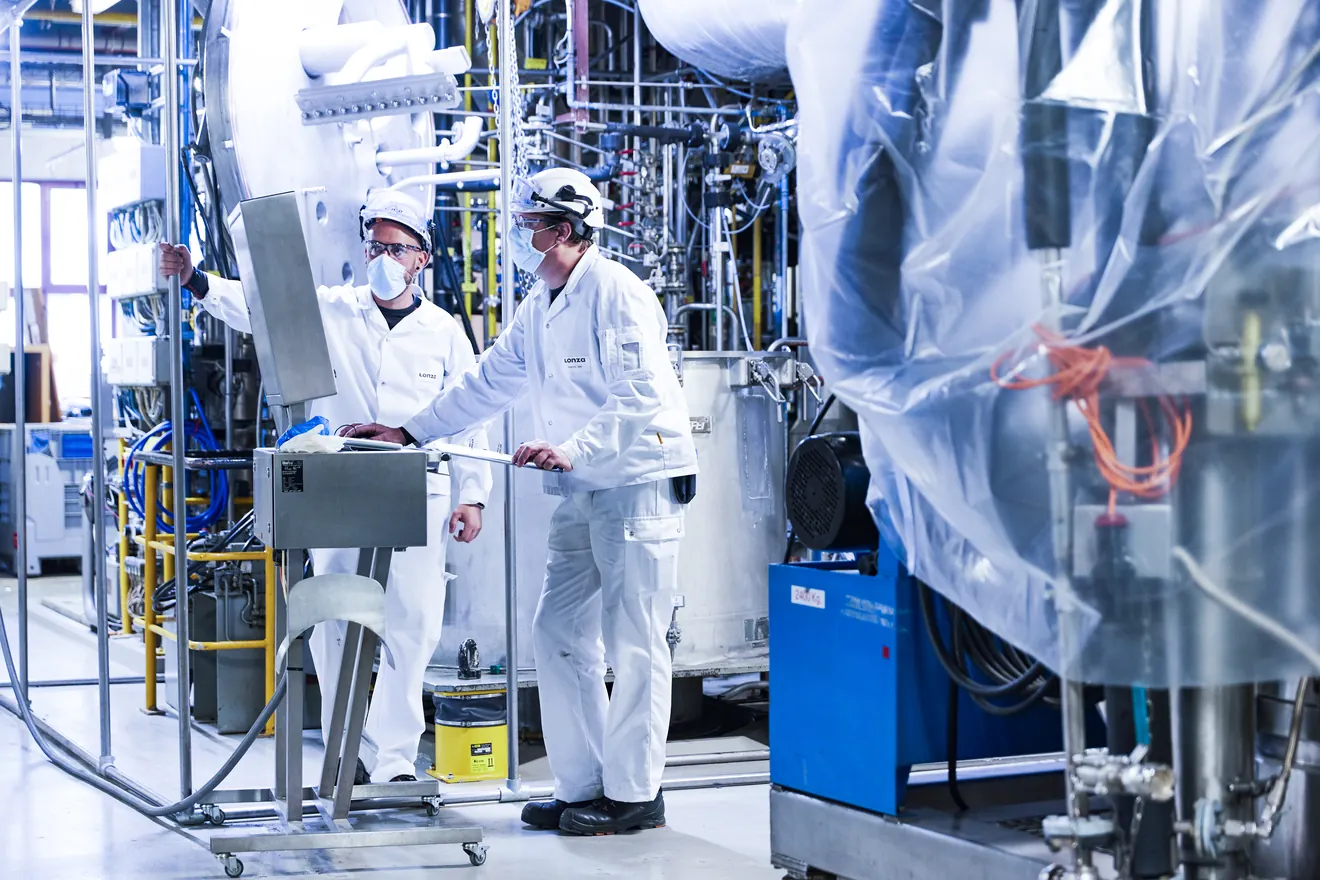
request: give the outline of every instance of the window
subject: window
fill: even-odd
[[[72,292],[87,289],[88,276],[87,225],[87,209],[85,188],[82,184],[71,185],[46,185],[46,224],[47,236],[45,286],[47,292]],[[98,223],[99,253],[98,266],[103,266],[107,251],[107,230],[104,223]]]
[[[61,404],[65,407],[74,402],[89,402],[91,397],[90,312],[86,293],[55,293],[46,297],[47,318],[51,342],[53,370]],[[100,332],[103,345],[113,332],[112,315],[114,302],[105,296],[100,296]]]
[[[29,288],[41,287],[43,283],[42,266],[43,217],[42,206],[42,184],[25,182],[22,187],[22,201],[23,263],[24,285]],[[14,282],[13,236],[12,231],[13,204],[12,197],[12,181],[0,181],[0,229],[5,230],[0,236],[0,280],[12,286]]]
[[[91,368],[89,303],[86,292],[88,279],[87,208],[83,182],[24,182],[23,186],[23,286],[42,289],[45,294],[47,328],[56,383],[62,404],[90,399]],[[0,182],[0,279],[13,282],[12,181]],[[0,341],[13,345],[16,314],[10,303],[0,314]],[[100,295],[102,340],[112,336],[114,304],[108,297]],[[107,227],[101,222],[99,230],[101,260],[107,252]]]

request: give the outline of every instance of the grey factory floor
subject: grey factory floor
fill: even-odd
[[[406,847],[244,856],[245,878],[320,875],[344,878],[409,878],[431,876],[523,878],[594,878],[766,880],[783,876],[769,865],[768,796],[764,785],[666,793],[667,828],[642,833],[600,838],[583,838],[526,830],[519,820],[520,804],[498,804],[445,808],[436,822],[482,825],[490,854],[484,867],[473,869],[458,846]],[[0,709],[0,876],[19,878],[152,878],[158,880],[224,877],[222,868],[206,847],[210,830],[177,831],[151,820],[63,773],[45,759],[18,719]],[[78,590],[78,577],[58,576],[30,580],[31,679],[96,677],[95,640],[86,627],[52,611],[48,604],[71,606]],[[142,714],[142,684],[112,686],[113,750],[118,768],[159,793],[178,791],[177,721]],[[33,690],[37,713],[89,752],[97,753],[99,716],[95,687]],[[203,780],[219,767],[236,739],[198,729],[193,736],[195,781]],[[270,783],[273,744],[263,739],[242,761],[225,787],[265,786]],[[141,675],[141,648],[127,641],[112,643],[111,676]],[[0,577],[0,603],[12,644],[16,637],[15,580]],[[535,782],[549,777],[544,758],[523,763],[523,778]],[[319,763],[319,734],[307,734],[307,769]],[[720,767],[672,768],[669,774],[719,772]],[[740,764],[732,771],[765,770],[765,764]]]

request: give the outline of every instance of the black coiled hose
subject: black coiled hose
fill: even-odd
[[[1057,678],[1040,662],[1004,642],[970,617],[960,608],[942,597],[937,597],[931,588],[918,581],[919,598],[924,626],[941,664],[955,685],[966,691],[979,708],[992,715],[1007,716],[1024,711],[1058,690]],[[939,628],[936,601],[943,603],[949,621],[950,645]]]

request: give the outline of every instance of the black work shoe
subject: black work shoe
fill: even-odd
[[[360,758],[356,761],[353,785],[366,785],[370,783],[370,776],[363,762]],[[336,772],[336,780],[338,777],[338,766]]]
[[[412,774],[401,774],[394,777],[390,780],[391,783],[412,782],[416,782],[417,780],[416,776]]]
[[[660,792],[653,801],[640,803],[626,803],[603,798],[586,807],[575,807],[564,811],[559,826],[562,831],[582,835],[604,835],[663,827],[665,823],[663,796]]]
[[[587,801],[571,803],[557,800],[542,802],[530,802],[525,805],[522,811],[521,818],[524,823],[539,829],[551,830],[559,828],[561,817],[567,809],[589,807],[593,805],[595,801]]]

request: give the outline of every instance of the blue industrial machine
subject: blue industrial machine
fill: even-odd
[[[901,812],[912,767],[948,760],[951,682],[925,630],[918,601],[918,585],[884,546],[877,551],[875,574],[860,574],[855,563],[811,563],[770,567],[771,665],[775,694],[770,706],[771,778],[773,785],[892,817]],[[957,691],[956,758],[961,761],[1059,752],[1062,744],[1057,710],[1042,700],[1020,713],[999,718],[980,709],[966,692]],[[939,613],[941,630],[948,627],[947,614]]]

